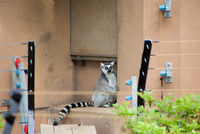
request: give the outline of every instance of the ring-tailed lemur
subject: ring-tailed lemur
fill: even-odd
[[[85,102],[73,103],[69,105],[67,105],[60,111],[58,115],[55,119],[53,125],[57,125],[60,124],[61,120],[63,120],[70,111],[71,108],[95,106],[93,107],[111,107],[112,105],[112,104],[116,103],[117,99],[117,95],[116,95],[119,90],[119,89],[117,85],[117,77],[115,73],[113,71],[114,62],[110,62],[112,63],[101,63],[100,65],[102,72],[98,81],[95,86],[93,94],[91,98],[92,102]]]

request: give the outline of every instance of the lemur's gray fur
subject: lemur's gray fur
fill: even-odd
[[[92,102],[83,102],[73,103],[69,105],[67,105],[60,111],[58,115],[55,119],[53,125],[58,125],[70,111],[71,108],[84,107],[92,106],[97,107],[108,107],[112,106],[112,104],[116,103],[117,99],[117,95],[116,95],[119,90],[118,86],[117,85],[117,77],[115,73],[113,71],[114,62],[110,62],[112,63],[101,63],[100,65],[102,72],[98,81],[96,84],[94,91],[94,92],[91,98]]]
[[[98,81],[95,87],[94,92],[91,99],[94,104],[95,107],[99,107],[101,106],[108,107],[112,106],[113,103],[116,103],[117,96],[116,94],[119,89],[117,85],[117,77],[115,73],[113,71],[114,62],[110,62],[112,63],[104,63],[106,64],[101,63],[100,68],[101,66],[102,72]]]

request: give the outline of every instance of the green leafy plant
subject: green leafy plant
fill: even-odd
[[[170,94],[162,100],[156,99],[155,100],[155,95],[151,95],[152,92],[147,92],[143,93],[139,93],[140,97],[144,99],[146,103],[146,107],[141,106],[137,108],[137,110],[132,109],[134,108],[129,108],[129,102],[124,102],[123,105],[115,104],[112,106],[116,109],[112,111],[118,115],[118,118],[123,119],[124,123],[122,127],[122,131],[125,132],[130,132],[130,134],[169,134],[167,133],[174,134],[180,134],[184,133],[189,134],[199,134],[200,132],[200,95],[189,95],[185,94],[183,97],[179,98],[174,97]]]
[[[3,130],[2,128],[4,128],[4,120],[3,115],[0,115],[0,132],[4,131]]]

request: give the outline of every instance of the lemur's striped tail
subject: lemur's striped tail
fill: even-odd
[[[92,107],[93,105],[93,103],[91,102],[77,102],[79,103],[74,103],[67,105],[60,111],[58,115],[55,119],[53,125],[55,126],[59,125],[61,121],[65,118],[68,113],[69,115],[69,113],[71,109],[71,108],[86,107]]]

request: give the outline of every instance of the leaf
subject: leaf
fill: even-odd
[[[155,95],[151,95],[151,91],[143,94],[139,93],[145,100],[149,106],[150,107],[147,107],[141,106],[137,108],[137,111],[134,111],[134,109],[128,107],[129,103],[125,102],[121,105],[116,104],[112,106],[116,109],[115,110],[111,112],[117,113],[119,118],[123,119],[124,123],[123,128],[122,126],[123,130],[131,131],[131,134],[135,133],[140,134],[147,134],[151,133],[156,134],[161,134],[159,133],[165,134],[168,132],[173,134],[190,133],[199,133],[200,131],[200,95],[188,95],[186,94],[182,97],[178,98],[174,97],[170,94],[162,99],[164,100],[159,100],[155,99]],[[150,104],[154,104],[157,108],[152,108]]]

